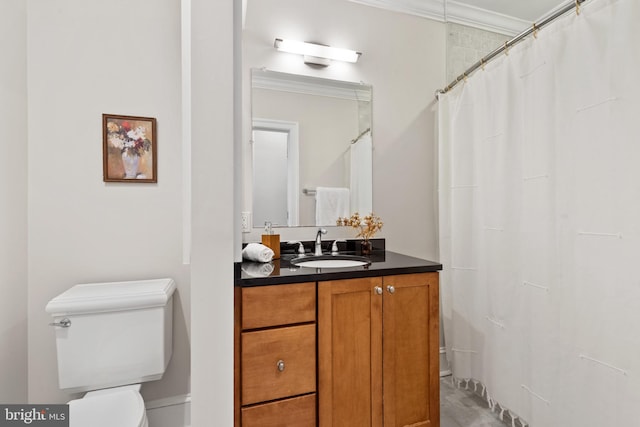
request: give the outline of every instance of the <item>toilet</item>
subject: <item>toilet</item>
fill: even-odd
[[[176,286],[172,278],[150,280],[84,284],[76,285],[51,300],[45,309],[53,318],[51,325],[55,328],[59,387],[69,392],[87,392],[83,397],[69,402],[70,427],[147,427],[148,423],[143,399],[140,393],[141,383],[161,379],[172,355],[172,318],[173,296]]]

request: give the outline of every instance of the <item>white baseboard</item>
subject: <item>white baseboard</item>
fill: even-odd
[[[147,402],[145,403],[147,415],[149,423],[149,427],[191,427],[190,415],[191,411],[191,395],[181,395]]]

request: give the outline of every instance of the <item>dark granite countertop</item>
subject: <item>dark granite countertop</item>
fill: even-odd
[[[367,266],[363,266],[344,268],[326,268],[322,269],[294,266],[289,261],[298,255],[292,254],[282,254],[281,258],[268,263],[261,263],[245,261],[241,263],[236,263],[235,286],[256,286],[321,281],[416,273],[433,272],[441,270],[442,266],[440,263],[421,259],[385,250],[374,250],[369,257],[372,263]],[[346,251],[341,253],[355,253]]]

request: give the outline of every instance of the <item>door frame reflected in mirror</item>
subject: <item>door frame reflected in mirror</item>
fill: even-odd
[[[264,218],[255,214],[256,209],[255,204],[255,184],[253,189],[254,193],[254,222],[253,227],[262,227],[265,221],[271,221],[273,226],[288,226],[290,227],[299,225],[299,131],[299,123],[280,120],[253,118],[252,121],[253,164],[253,168],[255,172],[256,151],[255,146],[257,142],[255,136],[255,131],[262,131],[283,133],[287,135],[286,164],[287,184],[286,195],[287,203],[286,224],[279,224],[272,221],[274,219]],[[261,194],[262,198],[267,200],[276,198],[268,192],[267,194]],[[281,189],[275,188],[271,189],[275,192]],[[269,188],[263,188],[263,191],[269,191]],[[254,183],[256,178],[254,173]]]

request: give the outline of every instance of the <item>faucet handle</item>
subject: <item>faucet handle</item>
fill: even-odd
[[[331,253],[334,254],[338,253],[338,247],[337,243],[340,242],[346,242],[346,240],[344,239],[336,239],[338,240],[334,240],[331,247]]]
[[[300,241],[295,240],[293,241],[288,241],[287,244],[292,245],[298,244],[298,248],[297,250],[298,254],[303,255],[305,254],[305,251],[303,243]]]

